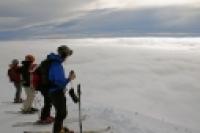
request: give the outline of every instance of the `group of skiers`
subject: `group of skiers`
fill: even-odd
[[[65,76],[64,67],[63,69],[62,63],[69,57],[74,53],[69,47],[65,45],[62,45],[57,48],[57,53],[50,53],[45,60],[43,60],[39,65],[35,64],[35,57],[30,54],[26,55],[24,61],[21,62],[21,65],[19,65],[19,61],[14,58],[9,66],[8,72],[8,76],[10,80],[14,85],[16,89],[16,93],[14,99],[14,103],[24,103],[21,112],[27,114],[36,112],[38,109],[32,107],[36,91],[40,91],[44,98],[44,102],[43,107],[41,111],[40,119],[37,121],[40,123],[50,123],[54,122],[53,129],[52,133],[74,133],[66,127],[63,127],[63,120],[66,118],[67,114],[66,98],[65,94],[66,90],[66,85],[76,78],[75,72],[72,69],[69,73],[68,77]],[[72,89],[69,90],[69,94],[75,103],[79,102],[79,98]],[[23,87],[26,95],[26,99],[22,101],[21,95],[22,89]],[[51,114],[51,110],[53,104],[55,111],[55,119]]]

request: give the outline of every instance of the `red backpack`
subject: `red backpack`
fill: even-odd
[[[36,91],[40,83],[41,77],[40,76],[36,71],[36,70],[38,66],[35,64],[34,64],[31,69],[30,72],[30,84],[31,88],[36,89]]]
[[[12,66],[12,64],[8,70],[8,76],[10,81],[13,82],[20,82],[20,74],[19,69],[21,69],[17,66]]]
[[[31,75],[32,75],[31,82],[31,83],[35,90],[48,92],[48,89],[51,84],[51,82],[48,77],[50,67],[52,63],[53,62],[47,59],[43,60],[33,71]]]

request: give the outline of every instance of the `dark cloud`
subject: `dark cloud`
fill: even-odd
[[[199,20],[200,22],[200,8],[187,7],[183,6],[169,6],[171,7],[153,8],[146,8],[133,10],[133,9],[128,10],[128,9],[119,10],[115,9],[109,10],[99,10],[99,12],[95,11],[95,12],[88,13],[88,15],[82,17],[73,22],[74,25],[70,26],[68,21],[60,27],[56,26],[55,29],[63,33],[68,34],[79,34],[92,36],[93,35],[108,36],[106,35],[117,36],[132,36],[137,35],[141,36],[145,35],[168,36],[199,36],[200,34],[198,27],[200,27]]]
[[[20,28],[39,24],[44,23],[51,21],[55,21],[62,18],[66,18],[71,16],[72,14],[75,15],[75,13],[73,13],[83,9],[81,8],[88,4],[93,0],[77,0],[73,1],[67,0],[20,0],[6,0],[0,2],[0,31],[5,30],[19,29]],[[12,19],[7,19],[9,18],[14,18]]]

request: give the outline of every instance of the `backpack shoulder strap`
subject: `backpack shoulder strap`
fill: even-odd
[[[34,72],[38,66],[37,64],[32,64],[30,67],[29,73],[30,72]]]

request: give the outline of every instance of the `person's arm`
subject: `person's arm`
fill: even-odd
[[[65,77],[64,69],[63,68],[61,64],[57,63],[53,63],[50,68],[49,73],[49,80],[56,86],[61,89],[64,89],[66,86],[70,81],[70,79]]]

